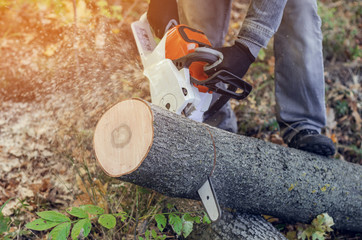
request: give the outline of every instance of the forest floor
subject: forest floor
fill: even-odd
[[[11,199],[3,210],[4,215],[13,217],[10,231],[14,232],[24,228],[24,224],[35,218],[37,211],[53,209],[63,209],[84,204],[97,204],[111,211],[113,205],[102,198],[102,194],[108,193],[117,194],[120,183],[110,179],[102,173],[96,164],[92,143],[93,131],[98,120],[109,107],[124,99],[139,97],[150,101],[148,80],[142,75],[142,68],[130,28],[130,23],[138,18],[147,8],[147,1],[121,1],[123,5],[121,21],[115,16],[104,16],[98,12],[92,20],[85,21],[86,15],[92,14],[86,5],[79,5],[80,12],[76,29],[70,24],[59,23],[59,16],[25,5],[15,8],[1,8],[0,27],[0,77],[0,205]],[[354,35],[349,46],[349,51],[336,49],[335,54],[326,46],[325,67],[327,117],[327,126],[322,132],[332,138],[338,150],[334,158],[362,165],[362,133],[361,129],[362,101],[361,73],[362,68],[361,55],[361,33]],[[238,119],[239,133],[283,145],[275,116],[274,83],[274,60],[271,41],[268,48],[262,52],[245,77],[254,87],[252,94],[245,100],[231,102]],[[231,44],[246,13],[247,1],[238,0],[233,2],[233,9],[227,44]],[[272,223],[291,238],[296,235],[301,224],[289,224],[273,217]],[[336,231],[327,238],[336,239],[358,239],[361,235]],[[355,13],[361,12],[361,6],[351,1],[347,1],[346,9],[358,8]],[[336,1],[323,1],[327,10],[340,3]],[[23,239],[34,239],[45,235],[25,234]],[[135,195],[129,194],[129,199],[125,199],[121,205],[134,201]],[[90,194],[88,188],[97,188],[99,192]],[[345,28],[352,32],[356,27],[351,24]],[[362,19],[357,19],[357,27],[362,27]],[[327,12],[324,17],[333,24]],[[329,36],[327,43],[331,43],[334,36]],[[127,186],[127,190],[133,190],[135,186]],[[199,203],[185,201],[189,204],[199,205]],[[347,14],[347,11],[338,12],[334,14]],[[176,204],[176,200],[168,199]],[[347,44],[342,41],[339,45]],[[131,227],[128,231],[133,234]]]

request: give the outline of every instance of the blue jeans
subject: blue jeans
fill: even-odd
[[[317,13],[317,5],[316,0],[252,0],[238,37],[236,40],[247,46],[255,57],[261,48],[265,48],[271,37],[274,36],[275,70],[276,115],[284,140],[288,143],[294,135],[304,128],[313,129],[319,132],[325,126],[326,118],[324,96],[324,71],[322,51],[322,44],[321,21]],[[221,47],[228,30],[231,6],[231,0],[178,0],[180,22],[203,31],[208,37],[214,47]],[[227,114],[229,118],[224,121],[236,121],[235,115]]]

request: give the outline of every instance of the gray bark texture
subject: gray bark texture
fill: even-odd
[[[310,223],[313,218],[322,213],[328,213],[334,220],[335,224],[334,228],[353,231],[362,232],[362,190],[361,186],[362,166],[294,149],[288,148],[253,138],[231,133],[200,123],[195,122],[150,104],[154,117],[154,138],[152,146],[147,156],[138,169],[130,174],[120,177],[121,180],[130,182],[153,189],[163,194],[173,197],[199,199],[197,191],[206,180],[212,171],[214,164],[214,148],[216,152],[216,163],[212,178],[215,191],[221,206],[233,209],[239,212],[254,214],[264,214],[274,216],[290,222],[303,222]]]
[[[286,238],[275,228],[261,216],[248,214],[244,213],[232,213],[227,211],[223,211],[222,218],[218,222],[208,225],[198,225],[194,230],[189,237],[190,239],[205,240],[272,240],[286,240]]]

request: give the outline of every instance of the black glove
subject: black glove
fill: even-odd
[[[236,43],[232,46],[228,47],[224,47],[215,49],[219,51],[223,54],[223,60],[221,63],[214,67],[205,71],[209,76],[220,70],[226,70],[241,78],[245,75],[250,65],[255,61],[255,57],[251,53],[247,47],[238,42],[234,42]]]
[[[162,38],[166,30],[166,27],[169,27],[170,21],[174,20],[178,25],[179,21],[177,4],[176,0],[151,0],[148,9],[147,14],[147,18],[149,22],[157,37]]]

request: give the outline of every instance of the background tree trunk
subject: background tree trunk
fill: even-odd
[[[319,214],[327,212],[335,220],[335,228],[356,231],[362,231],[361,184],[362,166],[301,151],[277,145],[257,139],[231,133],[199,123],[193,121],[137,99],[120,102],[113,107],[102,117],[97,126],[94,139],[96,156],[103,169],[111,176],[123,176],[119,179],[153,189],[168,196],[185,198],[198,199],[197,191],[214,169],[212,177],[215,189],[220,205],[242,212],[275,216],[290,222],[309,222]],[[131,143],[117,147],[111,142],[107,142],[113,132],[121,126],[130,125]],[[123,157],[125,152],[143,152],[134,157]],[[133,134],[133,131],[143,133],[146,140],[142,139],[139,134]],[[112,157],[106,156],[110,149],[115,152]],[[214,150],[216,154],[216,163],[214,168]],[[151,130],[154,137],[149,139]],[[109,119],[113,119],[110,124]],[[132,141],[138,135],[137,139]]]

